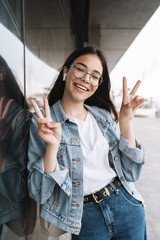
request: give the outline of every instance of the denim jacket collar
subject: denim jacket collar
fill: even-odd
[[[58,123],[59,121],[62,125],[66,120],[69,120],[69,118],[65,112],[64,111],[61,105],[60,100],[58,101],[52,106],[55,113],[55,115]]]
[[[102,122],[104,124],[108,124],[112,122],[113,122],[113,120],[110,115],[109,113],[106,117],[106,111],[95,106],[91,106],[84,104],[86,105],[84,105],[87,110],[91,112],[94,117],[95,117],[98,122]],[[58,101],[53,105],[53,109],[55,113],[57,121],[58,122],[62,123],[61,124],[68,120],[69,120],[69,118],[65,112],[64,111],[61,104],[60,100]]]
[[[103,109],[99,108],[95,106],[83,105],[88,109],[86,110],[90,111],[97,121],[97,122],[101,122],[103,124],[108,124],[114,121],[113,120],[111,117],[110,113],[109,112],[106,116],[106,113],[107,111]]]

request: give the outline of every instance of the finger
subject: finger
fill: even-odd
[[[45,96],[43,99],[44,103],[44,110],[46,118],[50,118],[50,110],[48,102],[48,100]]]
[[[48,128],[52,128],[56,129],[57,127],[57,129],[62,125],[60,123],[54,122],[47,122],[46,125]]]
[[[41,111],[40,110],[39,106],[38,105],[35,100],[31,99],[30,100],[31,104],[32,104],[38,118],[44,118],[44,117]]]
[[[49,129],[43,125],[42,125],[40,129],[42,131],[45,133],[52,133],[53,135],[53,131]]]
[[[49,129],[44,126],[43,126],[37,131],[41,130],[43,133],[43,134],[48,133],[53,134],[51,135],[55,135],[54,136],[57,140],[61,141],[61,140],[53,131]]]
[[[11,105],[14,101],[14,99],[9,99],[9,100],[6,105],[4,112],[2,114],[2,118],[6,119],[8,115],[8,113],[10,109]]]
[[[42,124],[46,124],[47,122],[46,118],[37,118],[37,123]]]
[[[135,95],[141,83],[141,81],[139,79],[137,82],[130,93],[130,95]]]
[[[39,130],[42,126],[47,127],[45,126],[46,122],[46,118],[41,119],[43,118],[37,118],[37,123]]]
[[[127,80],[127,78],[125,77],[123,77],[123,101],[128,94]]]
[[[144,102],[144,99],[142,98],[140,99],[136,99],[127,105],[129,108],[134,108],[135,109]]]

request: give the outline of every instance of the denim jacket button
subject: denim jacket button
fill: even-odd
[[[71,160],[77,162],[80,161],[80,158],[74,158],[76,159],[73,159]]]
[[[80,182],[72,182],[72,184],[76,185],[80,185]]]
[[[115,159],[115,161],[119,160],[119,157],[117,156],[113,159]]]
[[[125,181],[125,179],[123,176],[121,177],[120,178],[121,181]]]
[[[72,204],[72,206],[79,207],[80,207],[80,204]]]

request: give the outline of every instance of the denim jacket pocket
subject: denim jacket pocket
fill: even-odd
[[[52,195],[48,200],[47,203],[48,206],[50,211],[53,212],[61,218],[62,215],[68,216],[69,212],[69,210],[71,198],[69,198],[67,194],[56,184]],[[58,200],[61,199],[61,202]]]

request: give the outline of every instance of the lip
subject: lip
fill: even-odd
[[[86,85],[80,84],[75,82],[74,85],[78,91],[82,92],[86,92],[90,90],[85,86]],[[86,90],[83,89],[78,87],[79,85],[80,86],[86,89]],[[78,85],[78,86],[77,86],[77,85]]]

